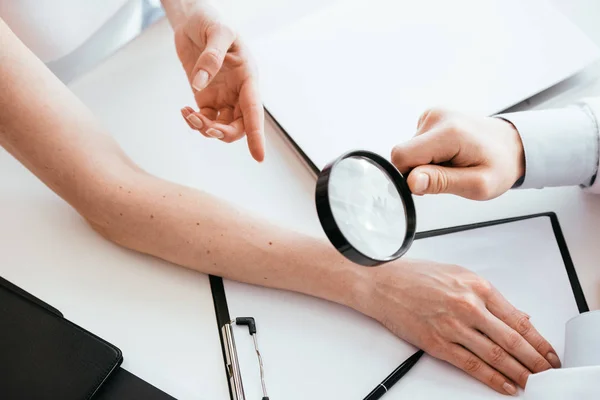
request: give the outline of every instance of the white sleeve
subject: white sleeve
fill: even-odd
[[[524,394],[525,400],[563,400],[567,399],[586,400],[595,400],[600,399],[600,366],[557,369],[552,369],[539,373],[531,375],[528,379]]]
[[[502,114],[497,116],[511,122],[517,129],[521,137],[524,149],[526,168],[524,179],[519,187],[524,188],[540,188],[552,186],[560,186],[579,185],[600,192],[600,179],[595,179],[598,172],[600,140],[598,125],[600,113],[600,99],[590,99],[565,108]]]

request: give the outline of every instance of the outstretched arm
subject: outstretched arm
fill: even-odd
[[[345,304],[350,304],[352,276],[361,270],[345,263],[329,246],[315,239],[279,229],[240,211],[206,193],[157,178],[140,169],[121,149],[113,138],[105,132],[93,115],[13,34],[0,19],[0,85],[0,144],[48,186],[78,211],[93,228],[109,239],[131,249],[156,256],[174,263],[206,273],[255,284],[302,292]]]

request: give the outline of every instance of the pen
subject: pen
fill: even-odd
[[[398,367],[362,400],[378,400],[414,366],[424,353],[423,350],[419,350],[407,359]]]

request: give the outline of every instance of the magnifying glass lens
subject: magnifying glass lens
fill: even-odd
[[[414,237],[416,219],[411,194],[402,175],[389,162],[373,153],[359,151],[349,153],[327,166],[322,172],[317,183],[317,208],[322,225],[329,238],[339,251],[353,261],[363,265],[375,265],[398,258],[408,249]]]
[[[371,258],[382,259],[389,257],[400,248],[406,233],[406,215],[401,197],[387,173],[372,161],[362,157],[351,157],[339,161],[332,170],[329,182],[329,198],[334,219],[342,233],[353,247]]]

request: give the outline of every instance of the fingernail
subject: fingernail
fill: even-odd
[[[508,394],[513,396],[517,394],[517,390],[515,386],[507,382],[506,381],[503,385],[503,388]]]
[[[203,127],[203,123],[200,118],[193,114],[190,114],[187,118],[187,119],[192,125],[198,129],[200,129]]]
[[[418,173],[415,179],[415,182],[413,190],[414,190],[416,194],[424,193],[427,189],[429,184],[429,177],[427,174],[423,173]]]
[[[193,80],[192,85],[193,88],[199,91],[203,89],[206,85],[209,77],[207,72],[203,70],[200,70],[196,75]]]
[[[212,137],[219,139],[223,138],[224,136],[223,132],[222,132],[219,130],[212,128],[211,128],[206,131],[206,134]]]
[[[561,367],[561,363],[557,355],[552,352],[549,352],[546,356],[547,361],[550,363],[553,368],[559,368]]]

